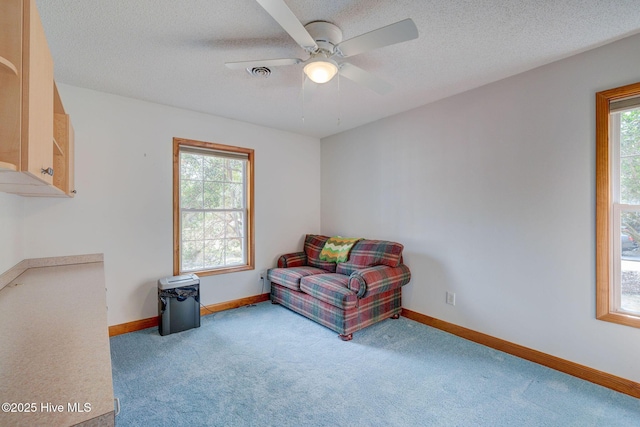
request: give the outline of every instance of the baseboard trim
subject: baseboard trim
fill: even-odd
[[[269,293],[257,295],[210,305],[201,307],[200,310],[201,316],[227,310],[241,307],[262,302],[269,300]],[[110,337],[153,327],[157,327],[159,323],[159,316],[148,318],[125,323],[111,326],[109,326],[109,335]]]
[[[573,376],[640,399],[640,383],[623,378],[566,360],[485,334],[410,310],[403,308],[401,315],[407,318],[477,343],[530,361]]]
[[[267,293],[257,295],[243,298],[220,303],[209,305],[201,308],[201,315],[213,314],[213,313],[227,310],[241,307],[262,302],[267,301],[271,298],[269,293]]]
[[[109,335],[110,337],[124,334],[152,327],[157,327],[159,323],[159,319],[157,315],[156,317],[147,318],[121,324],[109,326]]]

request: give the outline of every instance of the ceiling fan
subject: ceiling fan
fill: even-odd
[[[256,0],[310,56],[308,59],[292,58],[271,59],[236,62],[226,62],[226,66],[231,69],[249,69],[291,65],[303,63],[306,76],[313,82],[321,84],[330,81],[337,73],[380,94],[388,93],[392,88],[389,83],[358,67],[346,62],[337,62],[342,58],[346,58],[379,48],[414,39],[418,37],[418,31],[412,19],[406,19],[347,40],[342,41],[342,31],[336,25],[323,21],[314,21],[303,26],[283,0]]]

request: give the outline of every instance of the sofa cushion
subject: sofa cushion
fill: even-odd
[[[368,240],[364,239],[357,242],[352,249],[349,258],[348,262],[338,264],[336,272],[349,275],[354,271],[367,267],[379,265],[386,265],[390,267],[396,267],[402,263],[402,257],[403,245],[395,242],[376,240]]]
[[[307,256],[307,265],[325,270],[329,272],[336,272],[336,263],[332,262],[327,262],[320,259],[320,254],[326,242],[330,238],[327,236],[307,234],[305,240],[304,247],[304,251]]]
[[[305,267],[277,268],[273,268],[268,271],[267,279],[271,282],[273,282],[294,290],[300,290],[300,284],[301,278],[312,275],[327,273],[326,271],[315,267],[303,266]]]
[[[349,277],[344,275],[332,273],[318,275],[306,276],[301,279],[300,284],[300,290],[305,293],[317,299],[339,308],[346,309],[355,307],[357,302],[357,293],[347,288]]]

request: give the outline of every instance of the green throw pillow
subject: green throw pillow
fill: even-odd
[[[320,260],[338,263],[347,261],[350,250],[353,246],[361,238],[345,238],[338,236],[332,237],[327,240],[319,256]]]

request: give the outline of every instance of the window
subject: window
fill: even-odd
[[[218,144],[174,138],[173,156],[174,166],[173,176],[174,220],[174,274],[194,272],[200,275],[207,275],[254,269],[253,212],[253,165],[254,150]]]
[[[596,93],[596,298],[597,319],[604,320],[636,327],[640,327],[640,83]]]

